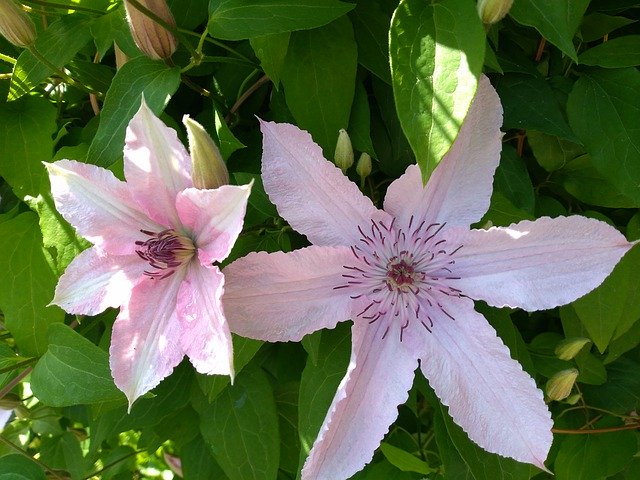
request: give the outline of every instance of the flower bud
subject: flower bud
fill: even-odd
[[[372,163],[370,155],[365,152],[363,152],[360,156],[357,162],[356,167],[356,171],[360,178],[364,179],[371,174],[372,168]]]
[[[578,370],[574,368],[560,371],[553,375],[548,381],[546,385],[546,394],[549,399],[558,401],[567,398],[571,393],[572,389],[579,374]]]
[[[201,189],[213,189],[229,183],[229,173],[226,166],[219,149],[202,125],[185,115],[183,122],[187,129],[189,148],[192,161],[192,180],[195,187]]]
[[[133,39],[138,47],[144,54],[153,59],[164,59],[168,58],[175,52],[177,45],[176,37],[172,33],[141,11],[136,8],[129,0],[125,0],[124,4],[127,13],[127,17]],[[165,0],[137,0],[137,2],[168,24],[175,27],[175,21],[171,12]]]
[[[14,45],[20,47],[28,47],[35,41],[36,35],[35,25],[29,16],[20,7],[14,0],[0,0],[0,34],[6,38],[10,42]]]
[[[513,3],[513,0],[478,0],[477,7],[478,13],[484,24],[493,24],[499,21],[505,17],[509,11]]]
[[[587,344],[591,343],[590,339],[582,337],[572,337],[564,340],[558,344],[555,350],[555,353],[558,358],[562,360],[570,360],[574,358],[582,349]]]
[[[345,129],[340,129],[335,151],[334,158],[335,164],[344,172],[354,164],[354,154],[350,138]]]

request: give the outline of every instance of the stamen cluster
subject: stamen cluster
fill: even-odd
[[[155,270],[148,270],[143,273],[153,279],[163,279],[168,277],[175,273],[176,269],[190,260],[195,252],[195,247],[191,239],[179,233],[172,229],[168,229],[157,233],[146,230],[139,230],[143,233],[151,238],[145,241],[136,241],[135,244],[142,248],[136,250],[138,256],[149,263]]]

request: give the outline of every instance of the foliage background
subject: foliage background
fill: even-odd
[[[256,179],[244,230],[230,259],[258,250],[288,250],[306,245],[306,240],[283,223],[263,192],[258,175],[261,143],[256,117],[294,123],[310,131],[330,159],[340,127],[348,129],[357,153],[366,152],[374,158],[373,174],[364,181],[364,192],[380,203],[387,185],[417,159],[426,177],[453,140],[474,91],[463,91],[456,78],[474,78],[486,71],[504,103],[504,145],[489,212],[480,224],[506,225],[523,219],[576,213],[608,221],[632,239],[640,238],[640,112],[640,3],[632,0],[516,0],[508,17],[485,30],[472,0],[375,0],[348,2],[333,0],[171,0],[181,46],[168,63],[143,57],[132,41],[121,2],[106,0],[25,1],[38,30],[35,48],[49,64],[0,38],[0,307],[0,408],[15,412],[0,435],[0,478],[171,478],[168,465],[179,456],[185,479],[295,479],[347,365],[350,345],[348,324],[306,337],[301,343],[267,344],[235,337],[236,381],[196,374],[186,361],[127,416],[125,400],[110,378],[107,350],[115,312],[76,319],[49,305],[57,279],[71,259],[87,246],[54,210],[42,161],[71,158],[108,167],[121,176],[124,129],[144,94],[149,105],[186,140],[180,121],[185,113],[200,121],[219,142],[235,183]],[[575,367],[580,373],[568,399],[548,402],[555,420],[555,441],[547,465],[559,480],[640,478],[637,411],[640,400],[640,249],[633,249],[600,288],[572,304],[555,310],[531,313],[478,306],[541,389],[556,372]],[[440,478],[509,479],[552,478],[539,470],[481,451],[453,422],[420,376],[372,463],[353,478],[362,480]],[[577,337],[590,340],[572,360],[560,360],[557,345]],[[130,60],[116,71],[114,41]],[[354,167],[347,174],[359,182]]]

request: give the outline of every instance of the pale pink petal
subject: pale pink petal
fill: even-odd
[[[357,229],[358,226],[368,227],[372,218],[388,221],[388,216],[376,209],[370,199],[361,194],[357,186],[352,182],[333,164],[324,158],[320,147],[314,142],[309,134],[293,125],[268,122],[261,122],[263,137],[262,175],[265,190],[283,218],[297,231],[306,235],[311,243],[322,246],[347,246],[357,243],[361,237]]]
[[[487,78],[483,76],[480,80],[476,95],[456,140],[429,179],[427,187],[423,188],[420,170],[416,165],[410,166],[404,175],[389,186],[384,203],[384,210],[399,218],[402,224],[407,224],[412,214],[418,223],[424,220],[430,223],[442,223],[446,221],[448,225],[467,226],[480,220],[489,207],[494,173],[500,160],[501,142],[502,109],[499,98]]]
[[[9,421],[13,413],[13,409],[8,409],[8,410],[1,408],[0,409],[0,432],[1,432]]]
[[[88,315],[95,315],[110,307],[116,308],[128,302],[133,286],[139,282],[148,263],[144,262],[136,255],[107,255],[95,248],[91,248],[80,253],[67,267],[57,284],[54,298],[51,303],[70,313]]]
[[[237,238],[242,229],[243,221],[251,186],[251,184],[243,186],[235,186],[225,185],[213,190],[205,190],[190,188],[178,194],[176,201],[176,207],[182,223],[191,230],[198,249],[199,260],[204,265],[210,265],[214,262],[218,262],[227,257]]]
[[[398,327],[385,334],[386,324],[382,322],[369,323],[356,321],[352,329],[353,345],[351,360],[346,374],[339,387],[312,449],[302,471],[302,480],[341,480],[349,478],[371,460],[376,449],[398,414],[397,407],[406,401],[418,362],[414,351],[399,341]]]
[[[421,369],[443,404],[449,406],[449,413],[456,423],[462,427],[473,441],[487,451],[535,465],[543,469],[552,441],[551,428],[553,424],[542,394],[531,377],[523,371],[519,363],[512,359],[509,351],[483,316],[474,311],[473,302],[469,299],[441,295],[437,300],[448,314],[437,308],[430,308],[430,315],[434,322],[431,333],[423,330],[424,351],[421,357]]]
[[[198,372],[205,374],[233,375],[233,354],[231,336],[222,310],[221,297],[224,290],[224,277],[217,267],[205,268],[197,262],[190,262],[185,280],[182,283],[178,296],[177,309],[182,329],[180,341],[184,353],[188,356]]]
[[[633,246],[617,230],[603,222],[579,216],[553,218],[544,217],[534,221],[522,221],[512,226],[462,232],[456,240],[464,246],[455,255],[455,264],[452,268],[452,276],[461,278],[450,282],[471,298],[483,300],[494,306],[519,307],[529,311],[547,309],[566,304],[584,295],[602,283],[623,255]]]
[[[184,269],[180,269],[173,275],[164,279],[145,278],[133,289],[129,303],[122,308],[113,326],[110,350],[110,362],[112,375],[117,386],[128,398],[130,408],[135,400],[158,385],[162,379],[168,376],[184,356],[180,343],[181,326],[176,313],[176,301],[181,282],[184,275]]]
[[[252,253],[232,263],[223,270],[225,277],[224,309],[231,331],[245,337],[271,341],[297,341],[307,334],[323,328],[332,328],[340,321],[350,318],[350,298],[344,290],[334,288],[343,284],[343,265],[353,263],[353,255],[347,247],[322,247],[312,246],[288,253],[278,252],[269,254],[264,252]]]
[[[126,179],[135,197],[150,217],[159,223],[169,226],[178,226],[178,219],[175,207],[175,197],[180,191],[193,186],[191,179],[191,160],[186,150],[177,137],[176,131],[164,125],[144,103],[132,119],[127,128],[124,152],[124,169]]]
[[[70,224],[75,227],[78,233],[105,252],[118,255],[135,253],[135,240],[145,239],[140,229],[155,231],[164,229],[150,219],[142,212],[131,194],[131,190],[127,184],[119,180],[108,170],[91,165],[69,160],[63,160],[45,165],[49,173],[51,190],[57,209]]]

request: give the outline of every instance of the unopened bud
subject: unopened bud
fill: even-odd
[[[229,183],[229,174],[225,163],[218,147],[202,125],[185,115],[183,122],[187,129],[189,148],[192,161],[192,180],[195,187],[201,189],[213,189]]]
[[[582,349],[587,344],[591,343],[590,339],[582,337],[572,337],[564,340],[558,344],[555,350],[555,353],[558,358],[562,360],[570,360],[574,358]]]
[[[0,34],[6,38],[10,42],[14,45],[20,47],[28,47],[34,43],[36,36],[35,25],[29,16],[20,7],[14,0],[0,0]]]
[[[372,170],[372,161],[370,155],[365,152],[363,152],[360,156],[357,162],[356,167],[356,171],[362,180],[363,179],[370,175]]]
[[[513,0],[478,0],[477,7],[478,13],[484,24],[493,24],[499,21],[505,17],[509,11],[513,3]]]
[[[177,47],[177,42],[175,36],[171,32],[141,11],[136,8],[129,0],[125,0],[124,4],[127,13],[127,17],[133,39],[138,47],[144,54],[153,59],[165,59],[170,57],[175,51]],[[137,0],[137,2],[166,23],[174,27],[176,26],[174,18],[165,0]]]
[[[354,164],[354,154],[350,138],[346,130],[340,129],[336,146],[334,157],[335,164],[344,172]]]
[[[546,394],[549,399],[558,401],[566,398],[570,395],[579,373],[577,369],[572,368],[560,371],[553,375],[548,381],[546,385]]]

